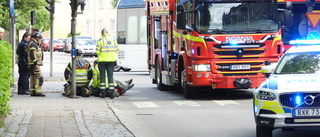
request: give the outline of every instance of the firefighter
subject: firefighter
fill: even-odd
[[[79,49],[76,49],[76,56],[75,60],[76,66],[76,79],[75,77],[76,83],[76,95],[84,97],[89,97],[92,93],[92,92],[89,87],[89,84],[93,76],[93,72],[92,68],[90,64],[87,60],[82,57],[83,56],[83,52]],[[72,63],[69,63],[66,68],[64,74],[65,79],[68,83],[68,84],[63,86],[65,86],[65,93],[63,93],[63,95],[68,96],[72,93],[72,84],[71,86],[72,78]]]
[[[100,96],[100,73],[98,67],[97,60],[95,60],[93,64],[94,67],[93,72],[93,76],[91,88],[92,91],[94,96]],[[121,82],[117,80],[114,81],[115,89],[115,93],[114,91],[115,96],[118,96],[123,94],[134,86],[134,84],[132,84],[133,79],[130,79],[124,82],[127,84],[124,84]],[[106,96],[110,96],[107,92],[106,95]],[[108,88],[108,85],[106,85],[106,88]],[[106,79],[106,83],[107,81],[109,79]]]
[[[100,74],[100,89],[101,93],[100,97],[103,98],[105,98],[107,90],[110,95],[110,99],[113,99],[114,97],[114,81],[113,77],[114,67],[116,64],[117,55],[119,48],[118,50],[118,45],[116,41],[112,36],[108,34],[108,32],[104,27],[101,32],[102,38],[99,39],[97,43],[96,49],[96,53],[98,57],[97,63],[98,61],[98,66]],[[107,72],[108,83],[106,83],[106,70]],[[106,84],[108,84],[108,89],[106,89]]]
[[[30,95],[32,96],[36,96],[45,97],[45,94],[42,93],[42,86],[44,81],[43,78],[40,67],[41,66],[43,65],[43,55],[42,51],[40,47],[40,42],[43,37],[41,33],[39,32],[35,32],[28,45],[27,51],[28,55],[28,67],[30,71],[31,74],[30,79]]]

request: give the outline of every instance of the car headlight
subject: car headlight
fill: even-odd
[[[194,71],[199,71],[197,72],[202,71],[211,71],[211,69],[210,64],[195,64],[193,68],[194,68]]]
[[[259,90],[257,93],[256,98],[262,100],[275,100],[276,99],[276,95],[273,93],[269,91],[265,90]]]

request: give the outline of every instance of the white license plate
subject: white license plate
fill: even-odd
[[[293,116],[320,116],[320,109],[295,109],[292,113]]]
[[[250,69],[250,65],[249,64],[246,64],[242,65],[232,65],[230,66],[230,70],[246,70]]]

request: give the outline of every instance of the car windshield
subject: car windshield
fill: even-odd
[[[53,43],[63,43],[63,40],[59,39],[55,39],[54,38]]]
[[[50,39],[43,39],[42,42],[44,43],[48,43]]]
[[[287,54],[281,59],[280,63],[277,68],[275,72],[277,74],[320,74],[320,52],[309,52],[305,53],[297,53]]]
[[[76,36],[76,39],[93,39],[89,36]]]
[[[92,40],[78,40],[77,39],[78,43],[77,42],[78,46],[85,46],[88,45],[86,46],[91,45],[95,45],[94,41]]]
[[[278,29],[278,16],[276,3],[269,1],[258,1],[254,0],[240,1],[231,1],[224,3],[210,3],[204,0],[198,2],[196,6],[201,8],[197,9],[195,14],[196,20],[196,31],[203,33],[242,33],[265,32],[276,32]]]

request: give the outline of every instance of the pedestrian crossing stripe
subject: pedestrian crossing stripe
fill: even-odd
[[[212,101],[222,106],[229,105],[240,105],[240,104],[232,100],[222,100],[216,101],[218,100],[214,100]]]
[[[158,107],[155,103],[151,102],[133,102],[133,104],[139,108],[157,108]]]
[[[172,101],[175,103],[180,106],[190,106],[195,107],[202,106],[197,103],[193,101]]]
[[[147,101],[145,102],[133,102],[134,105],[138,108],[156,108],[160,107],[151,101]],[[171,101],[174,103],[180,106],[198,107],[203,106],[193,101]],[[230,105],[241,105],[235,101],[231,100],[212,100],[212,102],[216,103],[216,104],[221,106]],[[133,98],[136,99],[146,99],[144,98]]]

